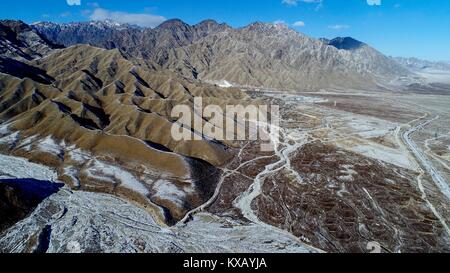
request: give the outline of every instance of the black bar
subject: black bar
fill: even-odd
[[[98,273],[111,271],[126,272],[161,272],[160,268],[166,272],[278,272],[282,269],[295,269],[294,272],[303,272],[307,273],[319,271],[336,272],[342,271],[347,272],[388,272],[397,267],[403,272],[423,268],[429,271],[434,267],[447,268],[448,254],[140,254],[134,255],[124,254],[0,254],[0,264],[1,272],[9,272],[5,268],[14,268],[14,270],[52,271],[59,272],[92,272],[93,268],[98,268]],[[206,261],[215,261],[214,268],[211,262]]]

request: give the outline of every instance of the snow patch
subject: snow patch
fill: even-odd
[[[252,224],[241,225],[239,222],[205,213],[196,214],[187,225],[179,225],[168,228],[160,226],[148,212],[121,199],[110,195],[77,191],[72,192],[65,188],[46,199],[31,215],[11,228],[0,236],[0,247],[7,252],[26,252],[31,242],[26,234],[38,234],[47,224],[52,226],[52,234],[47,253],[63,253],[90,252],[94,242],[97,252],[104,253],[170,253],[176,252],[191,253],[275,253],[319,252],[318,250],[305,245],[295,238],[284,233],[258,225]],[[51,206],[52,210],[47,209]]]
[[[0,138],[0,144],[7,145],[14,145],[18,141],[20,136],[19,132],[15,132],[15,133],[9,135],[3,136],[5,137]]]
[[[36,136],[32,136],[30,137],[29,137],[22,141],[21,144],[20,143],[22,149],[27,151],[31,151],[32,145],[32,144],[35,140],[38,137]]]
[[[29,137],[22,141],[21,144],[22,145],[26,146],[31,144],[36,138],[38,136],[32,136],[30,137]]]
[[[224,88],[228,88],[233,87],[233,85],[227,81],[226,80],[223,80],[219,81],[217,85],[220,87]]]
[[[69,166],[64,168],[64,174],[71,178],[72,182],[73,182],[75,187],[80,187],[81,184],[78,178],[78,171],[74,168]]]
[[[52,181],[56,181],[58,176],[56,172],[48,167],[41,165],[29,162],[28,160],[11,156],[3,155],[0,154],[0,179],[6,179],[15,178],[19,179],[30,178],[38,180]]]
[[[59,144],[58,144],[49,136],[48,136],[38,144],[38,149],[44,152],[55,155],[59,156],[62,152],[62,150]]]
[[[83,164],[92,158],[92,156],[87,152],[83,151],[79,149],[72,149],[68,154],[73,161],[80,164]]]
[[[167,200],[172,202],[178,206],[179,207],[183,207],[184,201],[186,197],[187,193],[179,188],[171,182],[163,180],[159,180],[154,183],[153,188],[155,191],[155,195],[153,196],[163,200]]]
[[[90,176],[94,178],[97,178],[101,180],[110,181],[115,184],[116,180],[120,181],[120,185],[126,188],[134,191],[143,195],[148,195],[149,191],[130,173],[118,167],[96,160],[94,160],[91,167],[87,171]]]
[[[9,124],[2,124],[0,127],[0,134],[5,135],[9,133],[10,132],[9,128]]]
[[[208,80],[206,82],[213,85],[216,85],[222,88],[229,88],[235,86],[229,82],[225,80],[214,81]]]

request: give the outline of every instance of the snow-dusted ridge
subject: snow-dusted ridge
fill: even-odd
[[[57,173],[52,169],[48,167],[30,162],[28,160],[21,158],[10,156],[0,154],[0,179],[19,179],[30,178],[38,180],[52,181],[53,182],[57,181]]]
[[[84,26],[88,26],[95,27],[101,29],[111,28],[118,30],[124,30],[129,28],[136,29],[142,28],[136,25],[117,22],[112,20],[98,20],[81,22],[61,23],[56,23],[43,21],[35,22],[31,26],[38,30],[44,28],[52,28],[69,29],[73,29],[78,28]]]
[[[271,229],[254,224],[242,226],[238,223],[205,213],[196,215],[187,225],[179,225],[169,228],[161,226],[148,212],[121,199],[107,194],[74,191],[64,188],[42,202],[30,216],[10,228],[0,236],[0,249],[9,252],[25,252],[30,249],[37,248],[39,243],[32,239],[36,234],[40,234],[47,227],[52,227],[49,237],[48,248],[44,251],[49,253],[74,252],[103,252],[114,253],[159,252],[187,252],[191,253],[206,252],[317,252],[317,250],[302,244],[281,232],[275,232]],[[56,173],[48,168],[23,159],[10,156],[0,155],[0,163],[2,167],[0,179],[29,178],[52,181],[56,181]]]

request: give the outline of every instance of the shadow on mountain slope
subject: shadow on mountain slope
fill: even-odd
[[[38,68],[10,58],[0,57],[0,72],[14,76],[21,79],[28,78],[33,80],[39,83],[47,85],[51,84],[56,80],[50,76],[43,70]]]
[[[54,183],[46,181],[41,181],[33,179],[11,179],[1,180],[0,178],[0,232],[4,231],[23,219],[33,211],[41,202],[61,189],[65,185],[60,183]]]

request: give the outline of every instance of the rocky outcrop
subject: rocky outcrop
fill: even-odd
[[[383,77],[385,79],[394,79],[397,77],[405,76],[411,74],[411,72],[388,57],[366,44],[351,37],[339,37],[329,40],[327,44],[340,50],[351,53],[351,62],[357,66],[358,70],[374,75]]]
[[[197,214],[190,223],[184,226],[162,227],[144,210],[113,196],[99,193],[78,192],[72,192],[64,188],[44,201],[25,219],[0,235],[0,252],[15,253],[120,253],[268,253],[318,253],[317,249],[303,244],[287,234],[265,227],[254,225],[240,225],[236,222],[207,214]]]
[[[1,233],[21,220],[27,217],[42,201],[59,190],[64,185],[44,181],[40,181],[32,179],[26,179],[8,180],[0,179],[0,233]]]
[[[44,56],[50,53],[53,49],[62,47],[49,41],[29,26],[21,21],[7,20],[0,20],[0,56],[23,60],[30,60]]]

